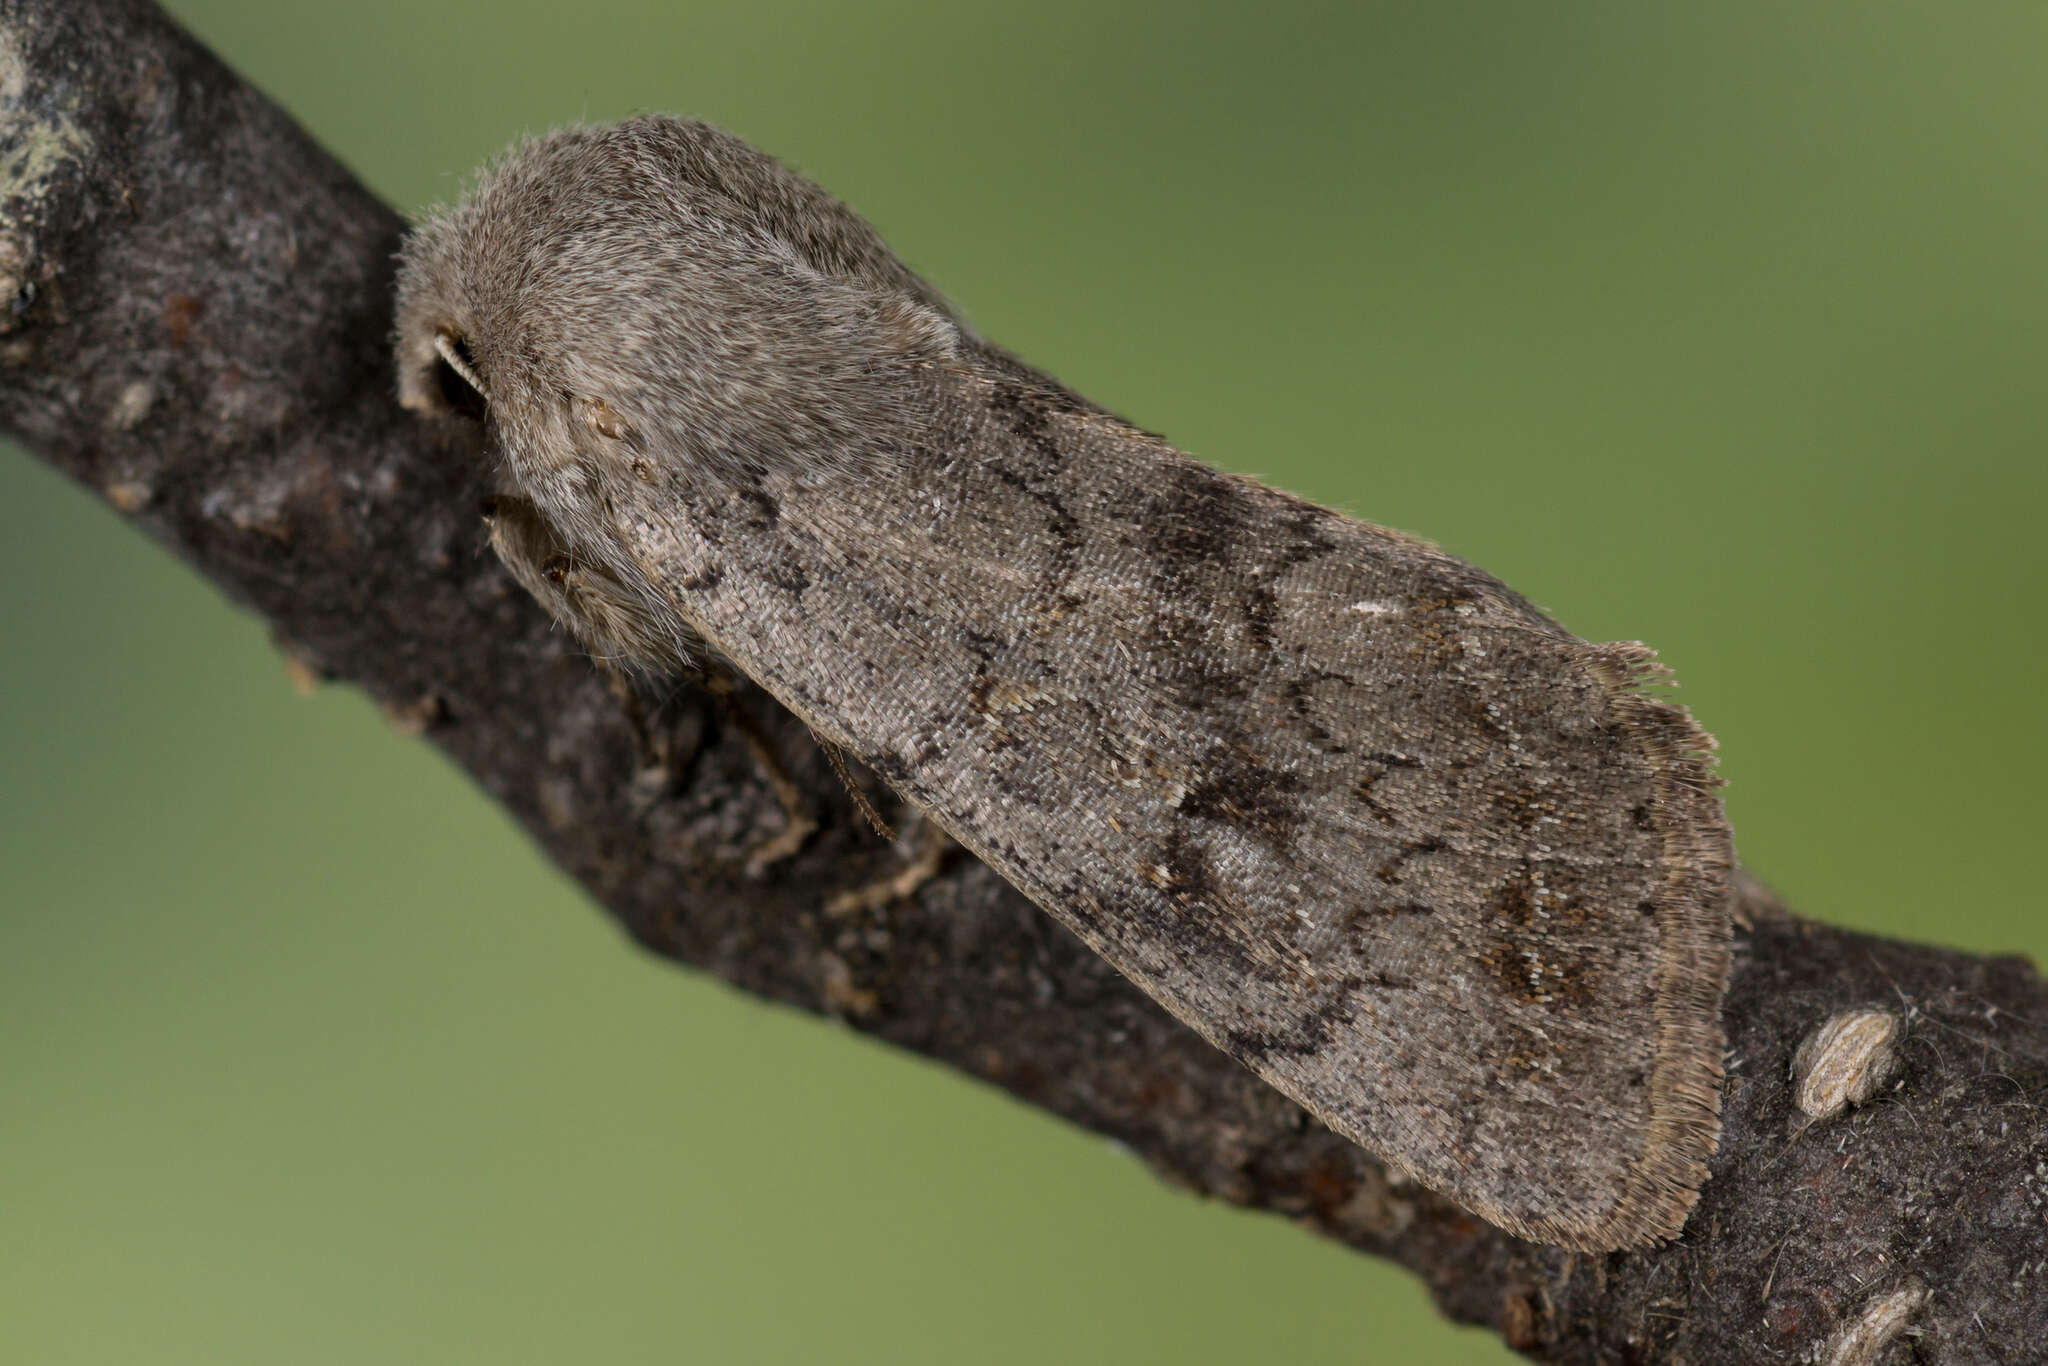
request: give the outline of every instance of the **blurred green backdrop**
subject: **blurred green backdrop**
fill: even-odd
[[[426,205],[518,131],[657,108],[708,116],[782,155],[853,201],[985,331],[1188,450],[1440,541],[1500,574],[1587,636],[1656,642],[1722,746],[1743,853],[1806,913],[1910,937],[2042,956],[2043,574],[2042,372],[2048,353],[2047,13],[2037,3],[1337,4],[629,3],[185,0],[174,9],[395,203]],[[1108,1146],[941,1071],[640,957],[461,778],[343,689],[297,698],[261,629],[81,492],[13,452],[0,462],[4,707],[0,728],[0,1360],[23,1363],[1504,1361],[1488,1337],[1439,1324],[1409,1279],[1286,1226],[1169,1192]]]

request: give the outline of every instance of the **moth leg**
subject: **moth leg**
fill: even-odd
[[[881,839],[892,841],[896,834],[876,809],[852,773],[841,749],[836,745],[814,734],[814,738],[848,793],[856,809]]]
[[[632,678],[601,659],[598,666],[609,690],[617,702],[633,735],[637,760],[630,784],[630,797],[635,810],[642,815],[668,794],[674,784],[677,765],[677,749],[673,727],[660,723],[652,716]]]
[[[665,667],[677,652],[626,589],[604,571],[579,561],[562,543],[531,502],[517,496],[500,495],[486,499],[483,508],[493,550],[517,580],[557,621],[567,626],[590,653],[633,732],[640,761],[633,780],[634,793],[645,805],[667,788],[673,771],[674,743],[668,729],[652,722],[631,674],[639,666]]]
[[[611,570],[562,540],[530,501],[502,494],[485,501],[484,512],[493,549],[523,587],[560,622],[568,626],[597,662],[614,670],[660,677],[696,669],[703,644],[693,633],[659,616],[643,593],[634,591]]]
[[[894,903],[910,899],[941,870],[955,842],[936,823],[920,814],[914,817],[914,825],[904,833],[909,849],[908,862],[894,874],[837,894],[826,901],[825,912],[830,917],[845,917],[876,912]]]
[[[790,776],[762,730],[736,699],[732,677],[719,670],[708,670],[705,676],[705,687],[717,701],[722,716],[734,727],[774,794],[784,814],[784,829],[754,845],[745,856],[748,874],[757,876],[774,864],[795,854],[819,827],[804,800],[802,790]]]
[[[644,601],[604,567],[590,562],[568,547],[529,501],[513,495],[488,499],[484,509],[493,549],[519,582],[587,647],[633,727],[645,762],[633,780],[636,796],[650,801],[666,788],[671,776],[672,742],[665,729],[651,724],[630,676],[635,671],[670,673],[700,668],[700,641],[676,639],[673,624],[658,620]],[[730,675],[711,667],[701,675],[725,719],[742,740],[784,812],[784,829],[751,847],[744,860],[751,876],[796,853],[819,827],[801,793],[755,720],[737,703]]]

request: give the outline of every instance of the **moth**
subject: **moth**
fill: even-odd
[[[402,403],[439,418],[480,424],[500,482],[491,541],[519,580],[614,668],[669,676],[713,655],[747,675],[1007,879],[1186,1023],[1386,1164],[1522,1238],[1591,1251],[1642,1246],[1678,1234],[1717,1147],[1732,852],[1704,730],[1654,689],[1661,669],[1642,645],[1582,642],[1490,576],[1424,542],[1207,468],[980,338],[842,202],[747,144],[701,123],[647,117],[564,131],[516,147],[406,242],[395,342]]]

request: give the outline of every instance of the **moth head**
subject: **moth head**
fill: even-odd
[[[490,386],[479,361],[475,309],[461,278],[459,262],[448,249],[444,222],[427,223],[409,239],[401,272],[395,342],[401,404],[414,411],[451,422],[482,424],[489,416]]]
[[[459,328],[441,327],[432,329],[427,337],[434,353],[431,359],[422,358],[408,377],[403,398],[408,406],[440,417],[480,423],[488,416],[489,386],[478,367],[468,336]]]
[[[920,369],[949,362],[965,336],[937,293],[901,264],[859,216],[821,189],[738,140],[702,124],[653,116],[607,127],[573,128],[518,146],[485,172],[461,204],[426,221],[408,239],[401,268],[397,336],[401,400],[410,408],[454,421],[480,422],[515,485],[548,507],[547,486],[571,478],[602,479],[610,465],[660,466],[681,477],[744,469],[832,470],[911,447],[920,406],[908,391]]]

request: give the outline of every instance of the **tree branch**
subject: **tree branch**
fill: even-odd
[[[693,690],[644,718],[613,693],[481,548],[479,471],[396,408],[388,355],[393,258],[403,225],[283,116],[153,8],[136,0],[3,0],[0,35],[0,423],[263,615],[290,656],[320,676],[357,683],[459,762],[650,950],[940,1059],[1126,1144],[1171,1179],[1227,1201],[1276,1210],[1417,1271],[1452,1318],[1497,1326],[1513,1347],[1551,1361],[1889,1360],[1917,1335],[1919,1359],[1982,1363],[2026,1360],[2044,1339],[2048,1125],[2037,1102],[2048,1082],[2048,994],[2028,965],[1881,941],[1788,917],[1755,885],[1727,1010],[1732,1068],[1716,1172],[1682,1241],[1647,1253],[1588,1259],[1518,1242],[1385,1173],[1171,1019],[986,869],[958,853],[906,903],[831,915],[828,900],[898,870],[903,856],[868,835],[825,759],[793,719],[747,688],[727,704]],[[1797,1112],[1787,1071],[1800,1040],[1836,1009],[1878,1006],[1904,1019],[1898,1076],[1870,1104],[1815,1121]],[[751,718],[791,772],[820,830],[793,856],[751,875],[748,852],[785,818],[740,718]]]

